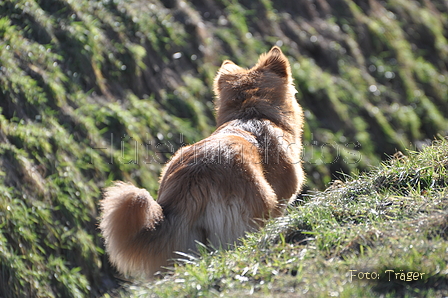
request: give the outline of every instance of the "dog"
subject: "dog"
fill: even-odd
[[[105,240],[105,246],[111,261],[121,273],[131,275],[143,275],[150,278],[157,272],[173,264],[177,252],[196,253],[198,242],[213,248],[231,249],[248,232],[255,231],[264,225],[268,218],[282,216],[287,206],[301,190],[305,177],[301,163],[303,112],[295,97],[296,90],[294,86],[289,62],[279,47],[275,46],[267,53],[262,54],[254,67],[245,69],[228,60],[224,61],[215,77],[214,84],[217,130],[208,137],[194,144],[180,148],[162,170],[157,201],[145,190],[128,183],[116,182],[105,190],[101,203],[100,229]]]

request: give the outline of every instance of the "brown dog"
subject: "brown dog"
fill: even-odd
[[[301,189],[304,179],[300,157],[301,153],[302,111],[294,96],[296,91],[293,85],[289,62],[278,47],[273,47],[270,52],[261,56],[257,64],[249,70],[240,67],[230,61],[224,61],[215,79],[214,88],[216,99],[218,129],[209,137],[195,144],[181,148],[173,157],[162,172],[157,203],[146,190],[119,181],[106,190],[102,203],[102,216],[100,226],[111,261],[122,273],[152,275],[163,267],[169,265],[176,256],[175,251],[188,253],[196,251],[197,241],[215,248],[232,247],[247,231],[253,231],[262,226],[267,218],[281,216],[287,205]]]

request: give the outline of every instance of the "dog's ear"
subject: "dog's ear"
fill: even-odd
[[[274,46],[267,54],[261,55],[258,64],[258,68],[268,70],[274,73],[283,78],[285,78],[291,75],[290,65],[288,60],[278,46]]]
[[[235,72],[241,69],[241,67],[240,67],[233,62],[229,60],[225,60],[222,64],[218,72],[220,74],[227,74]]]
[[[220,94],[219,93],[224,87],[230,81],[234,79],[233,74],[235,74],[241,72],[242,68],[233,62],[229,60],[225,60],[222,64],[215,78],[214,83],[214,90],[216,95]]]

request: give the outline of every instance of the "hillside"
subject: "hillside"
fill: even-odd
[[[98,204],[102,187],[117,179],[131,181],[157,195],[157,177],[163,164],[179,146],[197,141],[214,130],[212,80],[223,59],[230,59],[243,66],[253,66],[259,54],[278,44],[290,59],[300,102],[304,108],[306,118],[304,162],[308,178],[307,189],[324,189],[331,180],[355,172],[368,170],[398,150],[406,152],[406,148],[420,149],[437,135],[446,135],[448,128],[448,7],[445,1],[351,1],[347,0],[275,1],[194,0],[188,2],[173,0],[90,1],[60,0],[3,0],[0,6],[0,297],[96,297],[116,286],[117,281],[104,253],[97,228]]]
[[[239,247],[231,251],[210,252],[204,249],[200,255],[179,255],[182,264],[157,282],[134,281],[113,294],[119,297],[267,297],[357,297],[369,298],[384,297],[420,297],[443,298],[448,294],[448,141],[444,140],[423,149],[421,153],[411,152],[407,155],[399,155],[366,174],[355,175],[344,182],[339,181],[324,191],[315,192],[304,202],[289,209],[286,216],[273,220],[259,233],[250,234]]]

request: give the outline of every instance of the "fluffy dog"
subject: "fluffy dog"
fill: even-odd
[[[282,215],[288,203],[292,201],[301,189],[304,179],[301,161],[301,140],[303,121],[302,110],[295,98],[296,91],[293,84],[289,62],[279,47],[273,47],[268,53],[261,55],[257,64],[252,69],[243,69],[229,60],[224,61],[214,81],[214,90],[216,97],[217,129],[211,136],[192,145],[180,148],[162,171],[157,202],[153,199],[147,191],[126,183],[118,182],[106,189],[101,203],[102,211],[100,226],[111,262],[124,274],[142,274],[149,277],[171,263],[176,256],[175,252],[191,253],[197,250],[197,241],[215,248],[228,248],[236,244],[240,237],[263,226],[268,217],[277,217]]]

